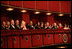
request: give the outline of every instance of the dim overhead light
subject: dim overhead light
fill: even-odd
[[[65,14],[59,14],[59,16],[63,16]]]
[[[67,48],[64,46],[60,46],[62,47],[56,47],[59,48]]]
[[[21,10],[21,12],[26,13],[24,12],[28,12],[25,10]]]
[[[11,8],[8,8],[5,10],[9,11],[13,11],[15,9]]]
[[[35,12],[34,13],[34,14],[38,14],[41,13],[37,11]]]
[[[46,15],[51,15],[53,13],[46,13]]]

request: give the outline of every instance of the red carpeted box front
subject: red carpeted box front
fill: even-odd
[[[13,39],[14,48],[19,48],[19,36],[14,36]]]
[[[71,34],[68,34],[68,43],[71,43]]]
[[[45,34],[43,35],[44,45],[49,45],[53,44],[53,34]]]
[[[24,36],[20,36],[21,44],[21,48],[31,48],[31,35],[22,35]]]
[[[1,37],[1,48],[7,48],[7,44],[6,37]]]
[[[33,47],[37,47],[42,46],[42,35],[40,34],[33,34],[32,37],[32,45]]]
[[[14,44],[13,46],[13,37],[7,37],[8,44],[8,48],[13,48]]]
[[[62,44],[63,42],[63,34],[55,34],[54,37],[55,42],[54,40],[55,44]]]

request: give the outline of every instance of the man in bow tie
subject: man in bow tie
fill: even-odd
[[[16,20],[15,24],[16,22],[15,27],[18,31],[20,28],[19,24],[19,20]]]
[[[12,18],[10,26],[10,30],[15,30],[15,26],[14,21]]]

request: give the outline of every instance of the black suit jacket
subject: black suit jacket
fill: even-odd
[[[15,27],[15,29],[20,30],[21,29],[19,25],[19,28],[16,24]]]
[[[15,27],[14,29],[10,23],[10,30],[15,30]],[[14,26],[15,26],[15,25],[14,24]]]
[[[29,29],[34,29],[31,24],[29,27]]]
[[[6,27],[1,26],[1,30],[6,30]]]

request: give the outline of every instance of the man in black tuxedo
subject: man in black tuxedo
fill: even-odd
[[[29,29],[35,29],[33,25],[33,22],[31,21],[30,20]]]
[[[27,29],[29,29],[29,23],[27,23],[26,26]]]
[[[45,27],[43,22],[41,22],[41,26],[40,29],[45,29]]]
[[[14,21],[12,18],[10,26],[10,30],[15,30],[15,26]]]
[[[40,29],[40,22],[39,22],[35,25],[35,29]]]
[[[19,21],[20,20],[16,20],[15,24],[16,22],[15,26],[15,29],[20,30]]]

